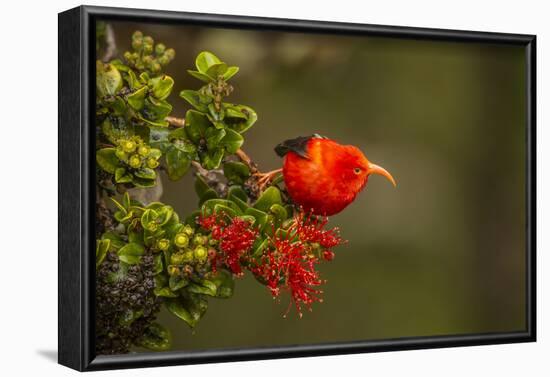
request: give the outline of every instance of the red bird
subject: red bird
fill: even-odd
[[[353,201],[358,193],[364,188],[370,175],[377,174],[384,176],[396,187],[395,181],[391,174],[383,168],[368,161],[364,154],[357,147],[350,145],[342,145],[330,139],[317,135],[306,137],[300,137],[285,141],[275,147],[276,153],[284,159],[282,172],[288,193],[294,202],[302,207],[307,211],[312,211],[315,215],[329,216],[339,213]]]

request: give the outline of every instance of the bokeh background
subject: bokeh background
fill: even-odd
[[[373,177],[354,203],[330,221],[350,243],[336,249],[335,261],[321,265],[322,276],[329,281],[324,287],[324,303],[316,305],[300,319],[293,311],[284,319],[289,297],[278,302],[249,275],[237,281],[234,298],[223,300],[210,299],[208,312],[194,331],[167,312],[160,313],[160,321],[172,331],[175,350],[254,347],[410,337],[519,331],[525,329],[525,63],[523,47],[484,44],[352,36],[204,28],[187,25],[161,25],[112,21],[119,53],[128,50],[132,32],[138,29],[176,50],[176,58],[165,70],[176,82],[170,101],[174,106],[173,115],[183,117],[189,105],[177,95],[183,89],[197,89],[202,84],[185,72],[194,67],[194,57],[202,50],[212,51],[224,61],[242,68],[232,80],[235,90],[229,101],[250,105],[258,112],[259,120],[246,134],[244,148],[264,171],[280,167],[281,162],[272,149],[281,140],[314,133],[359,146],[370,160],[387,168],[399,183],[395,190],[383,177]],[[189,175],[177,184],[163,177],[164,193],[162,200],[174,206],[181,215],[196,209],[197,202]]]

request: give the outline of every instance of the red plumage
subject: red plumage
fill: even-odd
[[[352,202],[367,183],[370,174],[379,174],[384,176],[395,185],[393,177],[384,169],[374,164],[370,163],[363,153],[356,147],[351,145],[342,145],[332,140],[315,135],[304,139],[304,137],[286,141],[276,147],[277,154],[284,155],[283,170],[284,181],[288,192],[293,201],[307,211],[311,211],[317,215],[331,216],[340,212]]]

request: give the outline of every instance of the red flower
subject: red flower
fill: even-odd
[[[235,274],[242,275],[241,257],[248,252],[254,243],[258,234],[257,230],[251,228],[251,224],[247,221],[237,217],[230,219],[229,223],[220,215],[215,214],[207,217],[201,218],[200,222],[201,226],[208,230],[211,230],[211,235],[212,239],[219,241],[219,247],[223,254],[219,259]],[[214,270],[218,260],[216,256],[211,256],[212,265]]]
[[[302,317],[301,307],[304,305],[311,311],[311,304],[315,302],[322,302],[320,296],[323,292],[315,287],[323,283],[314,267],[319,260],[315,257],[308,256],[307,250],[303,242],[299,241],[293,241],[277,234],[269,240],[271,244],[267,252],[263,255],[259,265],[251,270],[257,276],[261,277],[265,281],[273,296],[278,296],[280,292],[280,286],[289,291],[293,302],[298,312],[300,317]]]
[[[293,226],[301,241],[312,243],[317,243],[325,249],[329,249],[344,243],[343,239],[340,237],[338,228],[324,229],[328,222],[328,217],[320,217],[305,213],[302,211],[295,217]]]

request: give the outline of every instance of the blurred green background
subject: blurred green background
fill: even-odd
[[[263,170],[277,169],[282,163],[272,150],[280,140],[316,133],[360,147],[370,160],[387,168],[399,182],[396,190],[382,177],[372,177],[365,191],[342,213],[331,218],[331,225],[339,226],[349,243],[336,249],[335,261],[321,265],[322,276],[329,281],[324,287],[324,301],[299,319],[292,309],[287,319],[283,318],[289,300],[287,295],[279,303],[249,275],[237,281],[234,298],[226,300],[211,299],[207,314],[194,331],[167,312],[162,312],[159,320],[173,332],[175,350],[252,347],[395,338],[403,337],[516,331],[525,329],[525,68],[523,47],[482,44],[386,38],[204,28],[192,26],[113,22],[119,53],[128,50],[132,32],[138,29],[176,50],[176,58],[165,71],[176,80],[170,101],[174,106],[173,115],[183,117],[189,105],[177,95],[183,89],[197,89],[202,84],[185,72],[194,67],[194,57],[202,50],[212,51],[224,61],[242,68],[232,81],[236,91],[228,100],[249,105],[258,112],[259,120],[246,134],[244,148]],[[190,175],[176,184],[164,177],[164,200],[183,215],[197,208]]]

